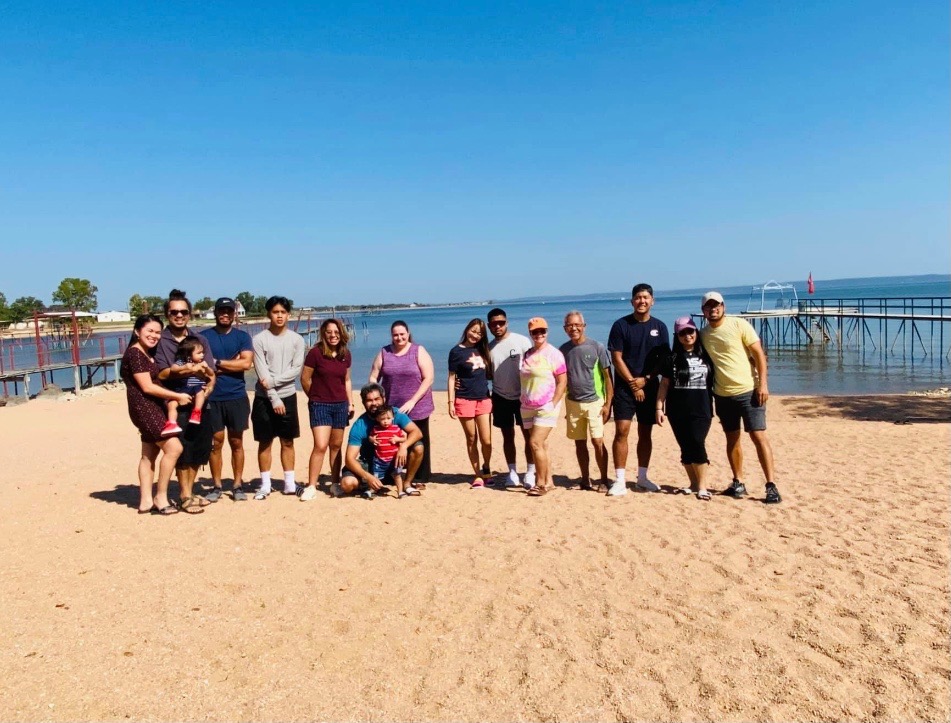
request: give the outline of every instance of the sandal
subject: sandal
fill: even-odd
[[[146,510],[138,509],[137,512],[139,515],[152,514],[156,512],[158,508],[157,507],[153,505],[153,506]]]
[[[421,492],[415,488],[411,487],[406,489],[405,489],[403,494],[406,496],[420,496]]]
[[[179,502],[179,510],[188,514],[199,514],[204,513],[205,510],[201,507],[197,501],[196,496],[193,496]]]
[[[704,501],[709,501],[713,498],[711,494],[707,489],[702,489],[697,492],[697,499]]]
[[[673,491],[673,494],[692,495],[694,491],[688,487],[683,488],[678,488]]]
[[[154,506],[150,514],[164,516],[168,516],[178,514],[179,510],[174,505],[170,504],[160,508]]]
[[[539,497],[546,495],[550,490],[546,487],[542,487],[536,486],[526,492],[527,496]]]

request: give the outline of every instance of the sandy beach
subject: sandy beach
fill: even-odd
[[[770,398],[768,416],[784,504],[762,505],[763,482],[747,439],[747,499],[704,502],[671,494],[631,494],[617,499],[569,488],[578,470],[562,424],[551,438],[557,491],[531,499],[521,490],[469,490],[463,436],[440,394],[432,424],[435,480],[419,499],[318,499],[308,505],[282,495],[239,504],[224,498],[200,516],[136,516],[138,437],[127,417],[124,390],[113,389],[78,398],[42,399],[0,410],[0,465],[5,473],[0,586],[7,618],[0,654],[0,720],[437,720],[441,721],[670,720],[947,720],[949,716],[949,400],[906,396],[871,398]],[[672,434],[666,427],[656,432],[651,478],[666,487],[685,483]],[[730,477],[716,424],[709,437],[711,488],[722,488]],[[297,476],[305,477],[310,436],[298,441]],[[501,441],[496,435],[494,469],[502,469]],[[256,459],[250,454],[247,475],[256,479]]]

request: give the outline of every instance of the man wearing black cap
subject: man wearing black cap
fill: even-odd
[[[231,452],[233,476],[233,500],[238,501],[246,500],[247,496],[242,487],[244,460],[243,433],[248,427],[250,405],[245,384],[244,372],[250,369],[253,363],[253,349],[251,336],[242,330],[234,327],[237,304],[231,297],[220,297],[215,303],[214,311],[216,322],[215,326],[201,333],[211,347],[216,364],[217,383],[206,405],[205,414],[213,432],[213,446],[209,462],[214,488],[205,498],[214,503],[222,496],[222,451],[226,431]]]

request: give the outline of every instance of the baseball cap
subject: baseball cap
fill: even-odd
[[[719,304],[723,304],[724,302],[723,296],[717,291],[709,291],[702,296],[701,303],[701,308],[706,305],[710,301],[715,301]]]
[[[232,298],[228,297],[221,297],[216,300],[214,307],[216,309],[230,308],[235,309],[237,308],[236,302]]]
[[[687,328],[696,330],[697,328],[693,320],[690,316],[683,316],[676,319],[674,323],[674,328],[675,334],[679,334],[680,331]]]
[[[545,319],[541,317],[534,317],[529,320],[528,325],[528,329],[530,332],[536,330],[541,329],[548,330],[548,325]]]

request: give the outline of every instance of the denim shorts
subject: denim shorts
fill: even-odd
[[[372,463],[372,469],[371,473],[379,480],[383,480],[394,475],[405,475],[406,469],[396,465],[396,459],[386,462],[378,458],[374,457]]]
[[[328,403],[309,401],[308,406],[311,427],[330,427],[334,429],[344,429],[348,426],[349,416],[349,403],[345,401],[334,403]]]
[[[714,395],[716,413],[720,421],[724,432],[739,431],[741,419],[746,432],[761,431],[766,431],[766,410],[764,406],[759,405],[755,396],[755,392],[749,392],[739,395],[726,397]]]

